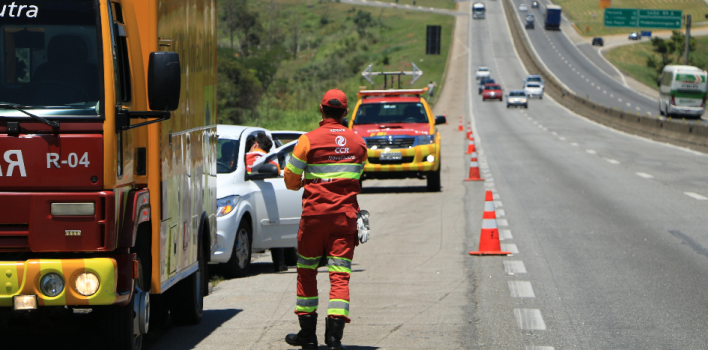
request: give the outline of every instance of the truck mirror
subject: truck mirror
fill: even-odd
[[[446,117],[444,116],[436,116],[435,119],[435,125],[445,124],[446,122]]]
[[[149,108],[156,111],[173,111],[177,109],[179,105],[181,82],[181,71],[179,57],[178,53],[170,52],[152,52],[149,57],[148,70],[148,86]]]

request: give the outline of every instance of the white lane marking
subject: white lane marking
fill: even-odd
[[[647,173],[642,172],[638,172],[635,174],[643,178],[648,179],[654,178],[655,177]]]
[[[581,78],[585,78],[584,75],[581,75]]]
[[[578,147],[579,145],[580,144],[574,142],[570,144],[573,146]]]
[[[497,219],[497,225],[500,227],[508,227],[509,225],[508,220],[506,219]]]
[[[497,194],[493,194],[493,199],[496,200],[500,200],[500,196]]]
[[[572,71],[576,71],[576,69],[574,68],[572,68]]]
[[[499,231],[500,240],[512,240],[513,238],[513,237],[510,230],[506,229],[504,229]]]
[[[492,188],[494,187],[494,183],[489,183],[487,182],[483,185],[487,188]]]
[[[553,135],[557,136],[558,135],[557,132],[554,131],[550,133],[554,134]]]
[[[640,111],[640,107],[636,107],[636,110],[639,111]]]
[[[597,90],[601,90],[601,88],[598,84],[597,89]]]
[[[525,349],[523,350],[555,350],[555,348],[550,346],[525,346]]]
[[[603,94],[607,94],[607,91],[605,90],[603,90]]]
[[[605,158],[606,161],[611,164],[619,164],[621,163],[617,160],[613,159]]]
[[[484,180],[488,182],[493,182],[494,181],[492,177],[489,177]]]
[[[579,71],[576,71],[576,74],[580,74]]]
[[[518,298],[536,298],[530,281],[508,281],[508,285],[511,293],[511,297]]]
[[[594,81],[592,84],[591,82],[591,86],[595,86],[595,85]]]
[[[684,194],[697,200],[708,200],[708,197],[703,196],[699,194],[692,192],[684,192]]]
[[[559,137],[559,140],[564,141],[567,139],[564,137]]]
[[[609,95],[611,96],[609,97],[614,98],[614,95],[612,94]]]
[[[587,81],[585,82],[589,82],[589,79],[588,78],[584,79]]]
[[[513,254],[519,254],[518,248],[517,248],[516,244],[510,243],[508,244],[501,244],[501,250],[504,251],[509,252]]]
[[[628,103],[626,103],[627,107],[631,107],[631,105],[628,101]]]
[[[524,330],[546,330],[546,326],[543,320],[540,310],[538,309],[515,308],[514,313],[519,329]]]
[[[590,154],[597,154],[597,153],[596,151],[591,149],[587,149],[586,152]]]
[[[618,102],[622,102],[622,99],[620,98],[618,98]]]
[[[502,209],[498,209],[500,210],[496,210],[496,216],[499,217],[504,217],[505,215],[505,211]]]
[[[524,261],[514,260],[504,260],[503,262],[505,273],[510,274],[514,274],[527,273],[527,271],[523,262]]]
[[[499,208],[503,207],[503,205],[501,201],[494,201],[494,206],[495,208]]]

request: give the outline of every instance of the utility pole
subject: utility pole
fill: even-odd
[[[686,15],[686,27],[685,48],[685,64],[688,65],[689,63],[689,58],[690,38],[690,33],[691,21],[692,17],[690,14]]]

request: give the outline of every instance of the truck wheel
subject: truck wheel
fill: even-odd
[[[139,317],[140,313],[134,315],[135,302],[140,303],[139,297],[149,292],[144,290],[144,293],[133,292],[133,296],[128,304],[124,306],[114,305],[99,309],[103,320],[101,322],[105,327],[107,341],[106,345],[115,350],[141,350],[143,342],[143,336],[140,331],[136,321],[133,317]],[[145,284],[142,265],[138,256],[138,266],[139,276],[135,281],[136,290],[143,287]],[[146,324],[149,324],[150,311],[149,296],[148,297],[143,317],[146,317]]]
[[[298,256],[297,249],[295,248],[285,248],[284,251],[284,263],[288,266],[297,266]]]
[[[232,250],[231,256],[228,262],[224,264],[223,272],[227,278],[243,277],[247,275],[250,267],[252,244],[252,232],[250,226],[247,222],[242,221],[237,229],[236,236],[234,240],[234,246]]]
[[[440,176],[441,168],[441,164],[440,164],[438,169],[439,170],[435,171],[428,172],[427,177],[427,190],[431,192],[439,192],[441,189],[441,174]]]
[[[169,293],[170,297],[170,310],[173,321],[178,325],[195,325],[201,322],[203,314],[203,299],[207,291],[208,267],[206,259],[208,255],[208,248],[204,247],[201,234],[199,237],[197,262],[198,264],[198,269],[188,277],[177,283]],[[203,234],[208,234],[204,231]]]

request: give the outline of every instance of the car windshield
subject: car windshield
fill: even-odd
[[[529,88],[540,88],[540,85],[536,84],[527,84],[526,87]]]
[[[527,77],[527,82],[539,82],[539,83],[541,82],[541,78],[539,77],[529,77],[528,79]]]
[[[217,174],[225,174],[234,172],[237,168],[237,164],[239,149],[239,140],[225,139],[218,139],[217,144]]]
[[[100,77],[102,76],[99,63],[100,49],[98,27],[97,2],[93,0],[37,0],[28,5],[3,7],[1,15],[7,10],[0,23],[0,47],[2,51],[0,58],[0,103],[26,106],[32,113],[47,116],[74,115],[95,116],[99,114],[99,102],[101,98]],[[25,116],[20,111],[4,110],[3,116]]]
[[[354,120],[354,125],[369,124],[404,123],[429,123],[428,117],[422,103],[373,103],[371,104],[362,104],[358,110]]]
[[[527,15],[526,18],[528,20],[533,20],[534,18],[534,16],[532,15]]]
[[[525,93],[522,91],[511,91],[509,95],[510,96],[516,96],[514,97],[521,96],[521,97],[525,96]]]
[[[478,71],[482,72],[486,72],[490,69],[486,68],[482,67],[484,68],[478,68]]]
[[[485,78],[480,81],[480,84],[484,85],[492,83],[494,83],[496,82],[492,79]]]
[[[501,90],[501,87],[499,85],[493,84],[488,84],[483,88],[486,90]]]

